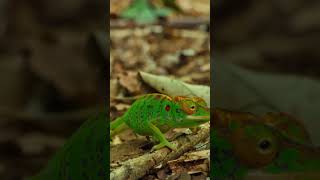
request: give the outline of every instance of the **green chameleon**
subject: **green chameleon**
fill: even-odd
[[[129,127],[136,133],[145,136],[151,136],[160,142],[160,143],[154,146],[152,150],[156,150],[166,146],[173,150],[176,150],[176,146],[168,141],[163,134],[173,128],[184,128],[195,127],[209,121],[210,117],[210,112],[205,101],[202,98],[196,97],[191,98],[182,96],[177,96],[173,98],[163,94],[158,94],[153,94],[144,95],[134,102],[128,111],[122,116],[111,122],[110,129],[110,134],[112,136]]]
[[[66,143],[57,153],[53,158],[48,164],[46,168],[37,175],[28,179],[29,180],[76,180],[99,179],[106,179],[108,174],[107,168],[109,159],[108,161],[109,156],[107,152],[107,133],[108,125],[106,117],[106,113],[102,113],[97,116],[89,119],[79,128]]]

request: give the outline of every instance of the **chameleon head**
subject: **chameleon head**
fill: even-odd
[[[191,97],[191,98],[183,96],[177,96],[173,99],[176,105],[175,109],[176,107],[175,114],[175,126],[180,127],[194,127],[209,121],[210,119],[210,112],[205,101],[202,98],[198,97]]]

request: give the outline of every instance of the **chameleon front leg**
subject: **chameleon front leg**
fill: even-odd
[[[157,150],[162,148],[166,146],[170,148],[171,150],[175,150],[177,149],[176,145],[175,145],[171,143],[166,139],[164,135],[156,126],[151,123],[149,123],[149,126],[152,132],[154,137],[159,140],[160,143],[154,146],[153,147],[151,151]]]
[[[125,120],[121,117],[120,117],[115,120],[111,122],[110,127],[110,136],[112,137],[117,134],[125,130],[126,129],[128,129],[128,127],[124,121]]]

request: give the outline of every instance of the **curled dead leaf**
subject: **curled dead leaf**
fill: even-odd
[[[130,105],[124,104],[118,104],[114,106],[116,107],[115,108],[119,111],[123,111],[129,109]]]
[[[54,136],[50,136],[40,133],[31,133],[26,135],[21,137],[22,138],[17,139],[17,142],[21,148],[23,153],[31,155],[41,153],[46,147],[50,147],[55,149],[63,145],[64,141],[63,139]]]
[[[188,174],[192,174],[202,172],[208,172],[209,170],[209,160],[208,162],[209,155],[209,151],[211,150],[202,150],[204,151],[199,151],[187,153],[179,158],[180,159],[173,160],[168,162],[168,164],[170,168],[173,172],[174,173],[188,172]]]
[[[139,72],[143,80],[152,87],[159,91],[161,93],[166,94],[170,96],[195,96],[203,98],[206,102],[209,107],[210,107],[210,88],[209,86],[197,85],[190,84],[174,79],[164,76],[160,76],[147,73],[143,72]]]

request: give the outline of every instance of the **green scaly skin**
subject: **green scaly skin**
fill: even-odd
[[[186,128],[195,127],[207,122],[210,120],[210,112],[205,102],[202,98],[196,97],[190,98],[182,96],[177,96],[173,98],[163,94],[149,94],[141,97],[133,103],[129,110],[121,117],[117,118],[115,121],[111,122],[110,130],[111,137],[120,132],[128,127],[132,129],[137,134],[147,136],[151,136],[160,142],[158,145],[154,146],[152,150],[156,150],[166,146],[173,150],[176,150],[176,146],[168,141],[163,134],[173,128]]]
[[[106,117],[106,113],[102,113],[97,116],[89,119],[80,127],[57,153],[49,162],[46,168],[37,175],[27,179],[30,180],[75,180],[98,179],[107,179],[107,165],[109,156],[107,154],[107,133],[108,125]]]

